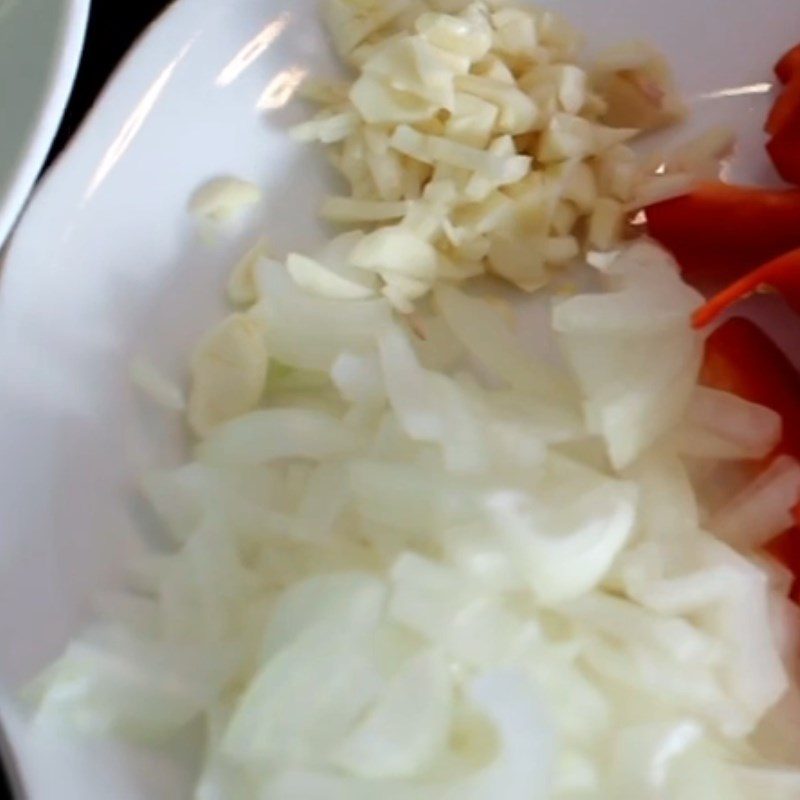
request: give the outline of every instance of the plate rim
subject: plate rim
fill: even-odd
[[[11,173],[7,191],[0,201],[0,249],[12,234],[16,224],[23,214],[56,134],[72,91],[83,51],[89,17],[91,0],[66,0],[63,9],[55,57],[51,61],[48,79],[38,111],[33,121],[33,133],[23,146],[17,166]],[[18,800],[27,797],[21,764],[12,742],[12,737],[0,721],[0,765],[10,795]]]
[[[167,0],[166,5],[136,36],[108,75],[89,108],[59,152],[55,154],[49,166],[34,183],[10,230],[3,236],[3,206],[0,200],[0,312],[7,300],[9,278],[16,274],[16,261],[23,260],[28,237],[25,230],[42,215],[55,218],[66,224],[64,203],[59,199],[57,190],[62,180],[69,180],[69,172],[83,165],[84,158],[91,157],[90,139],[102,127],[123,125],[128,107],[117,108],[116,94],[120,91],[134,92],[146,87],[158,71],[159,59],[142,59],[143,52],[151,47],[158,47],[157,38],[166,34],[174,39],[173,24],[180,30],[180,21],[194,12],[199,12],[216,2],[229,3],[229,0]],[[92,0],[66,0],[86,7],[87,23]]]
[[[42,216],[63,220],[65,209],[56,191],[62,180],[68,180],[70,166],[81,163],[92,134],[107,117],[107,124],[116,125],[122,115],[115,110],[114,94],[125,82],[132,91],[151,74],[153,63],[143,56],[150,46],[157,46],[155,38],[173,24],[178,25],[184,17],[209,6],[206,0],[171,0],[140,32],[111,71],[96,98],[70,138],[40,178],[39,173],[50,148],[68,101],[81,58],[92,0],[66,0],[69,13],[64,16],[60,39],[61,58],[54,60],[49,98],[41,110],[34,137],[11,184],[23,196],[17,207],[0,197],[0,311],[8,300],[8,282],[17,272],[17,262],[24,262],[25,230]],[[12,800],[27,800],[31,796],[27,774],[30,766],[24,756],[25,746],[15,740],[14,729],[0,702],[0,767]],[[42,130],[49,123],[50,132]]]
[[[55,55],[51,61],[48,78],[37,113],[32,121],[32,133],[22,147],[17,165],[11,172],[6,193],[0,200],[0,246],[8,238],[22,214],[56,134],[73,87],[81,57],[88,23],[91,0],[65,0],[61,14],[60,26]]]

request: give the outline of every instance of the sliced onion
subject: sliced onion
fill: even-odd
[[[389,778],[412,777],[432,763],[444,748],[449,731],[452,708],[452,682],[447,663],[440,653],[431,651],[412,658],[392,680],[384,694],[355,729],[337,748],[332,757],[333,763],[352,774],[367,778]]]
[[[236,465],[264,464],[286,458],[322,459],[351,452],[357,447],[357,437],[353,430],[330,415],[303,409],[270,409],[254,412],[220,426],[199,448],[200,459],[209,463]]]
[[[747,487],[714,515],[709,522],[709,527],[721,538],[737,547],[750,549],[760,547],[794,525],[791,509],[800,501],[800,465],[790,457],[782,456],[777,459]]]

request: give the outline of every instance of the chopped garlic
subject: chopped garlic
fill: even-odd
[[[639,171],[636,157],[632,150],[625,145],[618,145],[598,155],[595,164],[595,171],[598,187],[598,191],[602,194],[627,203],[632,198]]]
[[[552,176],[561,183],[561,196],[564,200],[572,202],[581,214],[591,213],[598,196],[597,183],[594,172],[588,162],[578,161],[573,162],[564,162],[549,168],[547,174]]]
[[[512,134],[521,134],[533,129],[537,124],[539,118],[538,111],[534,101],[513,84],[509,84],[491,77],[472,75],[456,76],[455,85],[458,90],[475,96],[492,103],[499,109],[498,132]]]
[[[522,178],[530,168],[531,158],[523,156],[509,156],[504,158],[483,150],[454,142],[443,137],[421,134],[407,126],[399,126],[390,140],[393,147],[404,154],[428,164],[440,162],[475,172],[502,185],[515,182]]]
[[[438,47],[467,58],[473,62],[482,59],[489,51],[492,45],[492,30],[486,19],[474,15],[470,18],[463,15],[459,17],[440,13],[424,13],[416,20],[415,29],[430,42]]]
[[[569,159],[584,159],[595,151],[594,124],[580,116],[563,113],[558,113],[552,117],[546,129],[542,135],[537,153],[538,159],[545,163],[550,163],[562,161]]]
[[[619,201],[609,198],[600,198],[597,202],[589,224],[588,242],[591,247],[603,251],[612,249],[620,243],[626,215],[626,209]]]
[[[538,47],[538,35],[535,17],[523,9],[505,8],[492,14],[492,22],[495,28],[494,43],[494,49],[512,63],[517,64],[530,63]]]
[[[232,177],[224,177],[211,180],[197,190],[190,201],[190,209],[192,213],[202,220],[217,224],[228,222],[238,216],[248,208],[256,204],[261,200],[262,194],[258,186],[251,182]]]
[[[331,144],[341,141],[358,129],[359,125],[358,114],[348,111],[330,115],[323,114],[311,120],[293,127],[290,131],[290,135],[298,141],[303,142],[319,141],[324,144]]]
[[[354,84],[350,93],[350,99],[358,111],[368,123],[378,124],[407,123],[416,122],[428,119],[436,112],[437,107],[434,103],[415,95],[397,90],[375,76],[364,74]]]
[[[405,0],[375,0],[362,6],[345,0],[330,0],[324,6],[327,24],[340,55],[346,59],[351,55],[354,49],[372,35],[379,31],[401,13],[406,5]]]
[[[407,214],[410,206],[408,201],[393,202],[370,200],[360,200],[344,197],[329,197],[324,201],[321,211],[321,216],[326,219],[340,223],[379,222],[399,219]]]
[[[437,255],[433,246],[401,227],[385,227],[365,236],[354,249],[351,255],[351,262],[357,267],[383,274],[398,275],[413,279],[428,280],[435,278],[437,259]]]
[[[558,109],[569,114],[580,114],[588,98],[587,76],[584,70],[575,65],[565,64],[557,65],[538,65],[526,72],[520,79],[520,83],[525,89],[534,94],[539,90],[544,89],[558,103]]]
[[[450,53],[431,44],[421,36],[409,36],[390,40],[377,50],[362,66],[363,73],[399,91],[421,99],[434,105],[438,108],[452,109],[454,100],[454,75],[467,73],[471,64],[468,58]]]
[[[545,259],[548,264],[565,264],[577,258],[580,253],[580,246],[576,238],[572,236],[558,236],[548,238],[544,243],[544,253]]]
[[[561,236],[565,235],[572,231],[575,227],[579,217],[579,212],[575,205],[568,201],[560,201],[553,212],[551,223],[552,229],[555,234]]]
[[[265,385],[269,359],[264,338],[265,325],[254,317],[240,312],[230,316],[212,331],[199,345],[192,359],[188,418],[193,431],[203,438],[217,425],[253,410],[258,406]]]
[[[492,239],[490,252],[488,257],[491,270],[495,274],[506,279],[524,291],[533,292],[543,287],[547,282],[547,274],[545,267],[544,238],[533,235],[517,235],[510,237],[498,236]]]
[[[676,106],[672,79],[661,56],[648,46],[628,43],[601,56],[588,74],[577,58],[582,38],[559,14],[497,0],[331,0],[327,17],[338,51],[358,71],[352,83],[309,84],[306,94],[322,106],[318,116],[293,129],[294,137],[326,144],[330,161],[348,182],[349,193],[325,199],[321,216],[342,226],[375,229],[356,245],[349,267],[369,271],[379,282],[369,290],[383,294],[397,310],[407,313],[414,300],[441,280],[460,280],[489,271],[530,292],[540,287],[583,250],[615,247],[623,234],[626,214],[650,198],[684,191],[683,179],[655,180],[655,165],[641,159],[625,144],[652,123],[637,112],[621,122],[613,82],[629,79],[650,98],[661,97],[660,112]],[[316,266],[293,259],[291,272],[304,289],[331,296],[351,291],[329,279],[330,263],[316,257]]]
[[[454,106],[452,115],[446,123],[444,132],[447,137],[458,142],[474,147],[484,149],[491,143],[493,133],[496,129],[499,111],[496,105],[474,95],[463,92],[456,92],[454,100]]]
[[[685,116],[685,108],[677,93],[672,75],[665,58],[650,46],[642,42],[634,41],[620,45],[605,52],[597,60],[593,73],[593,85],[606,102],[606,109],[603,120],[613,127],[628,127],[650,130],[673,124]]]
[[[258,286],[256,278],[256,270],[261,259],[269,255],[269,248],[266,238],[261,238],[240,260],[233,269],[228,284],[228,297],[233,305],[247,306],[255,304],[259,298]]]

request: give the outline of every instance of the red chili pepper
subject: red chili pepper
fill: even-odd
[[[747,400],[771,408],[783,418],[783,431],[781,440],[769,458],[784,454],[800,458],[800,374],[779,347],[755,324],[745,318],[734,318],[727,321],[711,334],[707,341],[704,365],[701,380],[707,385],[734,393]],[[797,576],[791,598],[800,603],[800,505],[794,509],[796,525],[767,545],[767,550]]]
[[[785,53],[778,62],[775,67],[775,73],[780,81],[785,84],[789,83],[796,75],[800,75],[800,43]]]
[[[800,311],[800,247],[786,253],[754,270],[738,280],[713,297],[693,315],[692,324],[697,329],[703,328],[715,319],[727,308],[757,291],[774,290],[780,293],[795,310]]]
[[[646,211],[649,233],[676,256],[688,281],[711,275],[721,276],[729,280],[789,250],[800,247],[800,190],[770,190],[752,187],[742,187],[716,182],[708,182],[699,185],[687,195],[650,206]]]

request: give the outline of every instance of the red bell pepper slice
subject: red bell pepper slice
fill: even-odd
[[[776,100],[768,116],[765,126],[765,130],[774,136],[787,135],[791,136],[800,133],[800,72],[788,84]]]
[[[747,400],[770,408],[779,414],[783,421],[782,438],[769,458],[784,454],[800,458],[800,374],[782,351],[757,325],[744,318],[732,318],[724,323],[710,335],[706,343],[705,359],[701,379],[706,385],[734,393]],[[796,577],[791,597],[800,603],[800,505],[794,509],[796,525],[769,543],[766,549],[789,569]]]
[[[795,76],[800,75],[800,43],[785,53],[777,63],[775,67],[775,73],[780,81],[787,85]]]
[[[757,291],[774,290],[782,294],[785,299],[795,310],[800,311],[800,247],[786,253],[754,270],[738,280],[713,297],[693,315],[692,322],[693,326],[698,329],[705,327],[729,307]]]
[[[718,182],[700,183],[690,194],[650,206],[646,211],[649,233],[674,254],[681,265],[685,278],[691,282],[706,276],[722,276],[729,280],[789,250],[800,247],[800,189],[770,190],[752,187],[741,187]]]
[[[782,438],[772,456],[784,454],[800,458],[800,374],[785,354],[756,324],[745,318],[735,317],[725,322],[709,335],[706,344],[705,357],[701,380],[707,385],[733,393],[749,401],[770,408],[780,415],[783,421]]]
[[[786,182],[800,185],[800,100],[797,107],[798,118],[794,133],[778,133],[767,144],[767,150],[776,169],[780,175]],[[800,90],[800,78],[796,82]]]
[[[800,44],[786,53],[775,66],[776,76],[785,84],[785,88],[776,101],[768,117],[765,128],[772,137],[766,148],[780,176],[789,183],[800,184]]]

